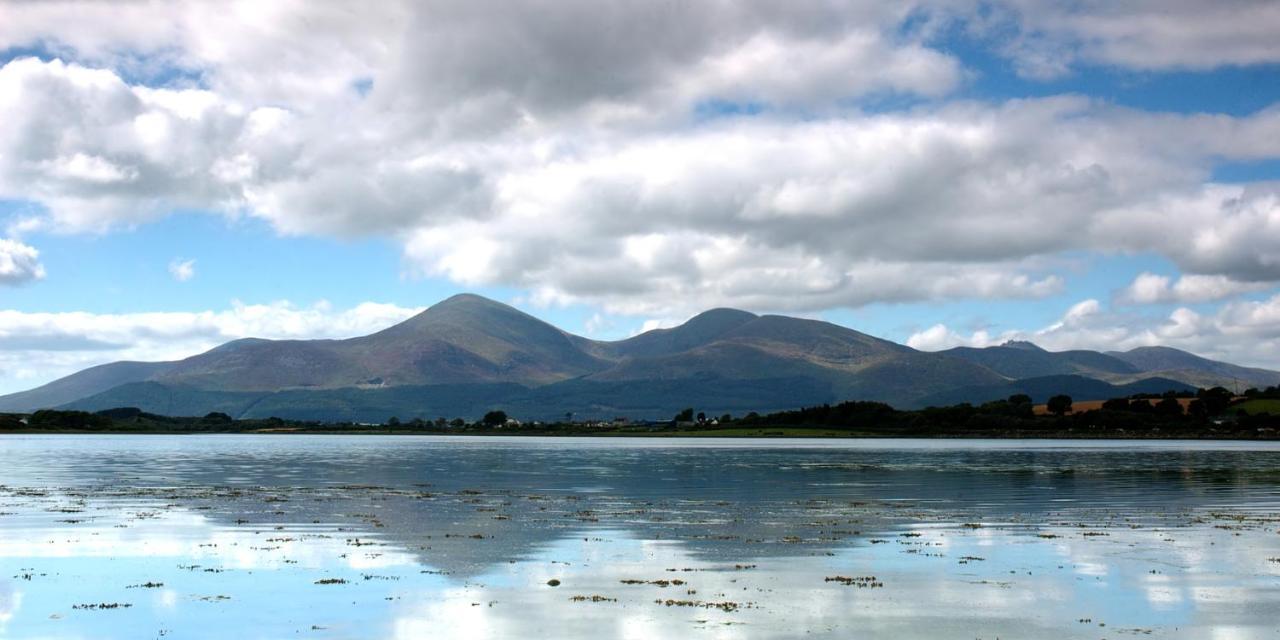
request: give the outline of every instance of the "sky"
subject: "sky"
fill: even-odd
[[[97,363],[184,358],[235,338],[333,338],[368,334],[464,290],[507,302],[571,332],[607,340],[673,324],[714,306],[819,318],[926,350],[1027,339],[1050,349],[1120,350],[1159,344],[1248,365],[1280,369],[1280,37],[1280,4],[1273,1],[809,1],[422,0],[363,3],[280,0],[276,2],[0,2],[0,393],[26,389]]]

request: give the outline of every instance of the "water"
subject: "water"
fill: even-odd
[[[1280,638],[1280,444],[1173,442],[694,440],[285,436],[59,436],[0,436],[0,638],[425,638],[532,637],[883,638]]]

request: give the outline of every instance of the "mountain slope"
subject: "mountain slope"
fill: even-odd
[[[612,368],[585,378],[592,381],[673,380],[711,374],[730,381],[783,377],[812,379],[829,385],[836,398],[870,398],[905,407],[914,406],[919,398],[929,392],[963,385],[1004,382],[1003,378],[983,367],[943,355],[925,353],[827,322],[770,315],[757,317],[746,314],[733,317],[731,323],[721,323],[713,338],[706,335],[711,332],[699,331],[703,340],[686,340],[684,344],[697,345],[682,351],[655,349],[661,355],[625,358]],[[669,341],[670,332],[660,337]],[[641,352],[631,347],[630,353]]]
[[[762,413],[798,406],[838,402],[829,385],[810,377],[787,377],[734,380],[705,375],[682,379],[605,382],[574,379],[533,388],[507,383],[489,383],[330,389],[294,389],[271,392],[235,391],[209,391],[154,382],[131,383],[65,405],[69,409],[96,411],[124,406],[136,406],[167,415],[203,415],[217,410],[238,418],[279,418],[326,421],[383,422],[393,416],[403,420],[463,417],[476,418],[496,408],[525,420],[556,420],[569,413],[580,419],[610,419],[621,416],[639,419],[665,420],[686,407],[697,407],[710,413],[742,415],[753,410]]]
[[[545,384],[602,370],[609,364],[583,351],[567,333],[508,306],[478,296],[463,294],[448,299],[395,326],[367,336],[343,340],[283,341],[241,340],[179,362],[152,380],[169,384],[228,391],[277,390],[295,388],[333,388],[491,382],[509,382],[526,385]]]
[[[713,309],[697,315],[677,327],[665,329],[655,329],[615,343],[594,343],[593,348],[611,357],[657,357],[686,351],[707,345],[731,331],[758,318],[755,314],[732,309]]]
[[[1171,378],[1202,387],[1222,386],[1234,390],[1237,386],[1241,392],[1247,388],[1280,385],[1280,372],[1240,366],[1212,360],[1173,348],[1156,346],[1135,348],[1127,352],[1108,352],[1108,355],[1127,362],[1145,374]]]
[[[958,347],[942,352],[986,367],[1008,378],[1015,379],[1056,375],[1082,375],[1096,378],[1137,374],[1142,371],[1132,364],[1112,355],[1091,351],[1078,350],[1058,352],[1051,352],[1027,342],[1010,342],[1002,345],[984,348]]]
[[[191,415],[219,411],[239,416],[270,416],[373,421],[391,417],[475,417],[492,408],[506,408],[519,417],[561,416],[570,411],[581,417],[662,417],[688,405],[710,413],[778,410],[853,399],[884,401],[902,408],[963,401],[977,402],[1023,392],[1066,393],[1082,399],[1146,391],[1164,391],[1232,375],[1260,387],[1280,374],[1215,362],[1174,350],[1135,350],[1122,355],[1084,351],[1048,352],[1030,343],[1014,342],[992,348],[923,352],[828,322],[724,309],[707,311],[674,328],[651,331],[624,340],[604,342],[573,335],[509,306],[474,295],[459,295],[448,299],[399,324],[367,336],[340,340],[237,340],[183,360],[169,363],[115,363],[87,370],[30,391],[0,398],[0,405],[16,411],[48,406],[91,408],[134,406],[158,413]]]
[[[166,371],[174,363],[164,362],[139,362],[123,361],[92,367],[33,389],[0,397],[0,411],[11,412],[28,412],[41,408],[60,406],[78,399],[100,393],[117,386],[149,379]]]

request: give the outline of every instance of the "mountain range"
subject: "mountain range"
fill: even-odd
[[[827,322],[725,309],[707,311],[674,328],[653,330],[619,341],[598,341],[570,334],[512,307],[475,295],[463,294],[446,299],[406,321],[370,335],[342,340],[237,340],[183,360],[164,362],[117,362],[90,368],[31,390],[0,397],[0,411],[23,412],[41,408],[97,410],[127,406],[167,415],[201,415],[217,410],[234,416],[368,422],[398,418],[474,417],[496,408],[525,419],[578,418],[664,419],[689,405],[712,414],[762,412],[854,399],[883,401],[901,408],[985,401],[1025,392],[1038,401],[1062,392],[1081,400],[1218,385],[1243,388],[1280,385],[1280,372],[1231,365],[1166,347],[1145,347],[1126,352],[1047,351],[1027,342],[1010,342],[1000,346],[924,352]]]

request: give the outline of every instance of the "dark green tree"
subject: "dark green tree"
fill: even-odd
[[[1047,410],[1052,413],[1061,417],[1072,410],[1072,398],[1064,394],[1052,396],[1048,401]]]
[[[1034,416],[1034,406],[1032,398],[1026,394],[1014,394],[1008,398],[1008,413],[1016,417],[1026,418],[1030,418]]]
[[[1230,404],[1233,396],[1231,392],[1221,386],[1202,390],[1197,393],[1197,397],[1203,400],[1207,411],[1210,415],[1214,415],[1224,412]]]
[[[1206,405],[1204,401],[1197,398],[1190,402],[1187,408],[1188,415],[1204,418],[1208,413]]]
[[[508,418],[507,414],[500,410],[494,410],[486,413],[483,418],[483,422],[486,426],[493,427],[499,426],[505,424]]]
[[[1183,408],[1180,402],[1175,397],[1164,397],[1154,407],[1156,413],[1161,415],[1170,416],[1179,416],[1183,415]]]
[[[679,422],[689,422],[693,421],[694,415],[694,408],[686,408],[674,416],[674,421]]]
[[[1101,407],[1102,409],[1110,411],[1125,411],[1129,410],[1130,401],[1126,398],[1115,398],[1104,401]]]

